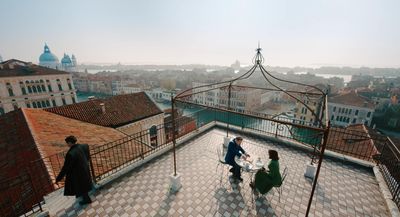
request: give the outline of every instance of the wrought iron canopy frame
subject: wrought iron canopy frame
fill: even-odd
[[[317,131],[322,137],[320,148],[314,147],[314,152],[319,158],[318,163],[306,212],[306,216],[308,216],[311,207],[312,201],[320,171],[328,138],[330,126],[327,105],[327,93],[315,86],[287,80],[276,77],[266,70],[262,63],[264,62],[264,58],[261,53],[261,49],[259,45],[256,50],[256,54],[253,59],[254,65],[244,74],[236,78],[226,81],[210,84],[202,85],[188,89],[176,95],[175,97],[171,96],[172,118],[172,131],[174,171],[174,176],[177,176],[176,165],[176,137],[175,133],[176,127],[175,107],[177,102],[195,105],[221,111],[228,112],[227,131],[227,137],[229,130],[229,113],[235,113],[256,118],[267,120],[280,124],[295,126]],[[310,111],[315,118],[314,126],[308,126],[275,119],[276,116],[266,115],[242,113],[231,110],[231,95],[233,87],[238,87],[254,89],[266,90],[282,92],[302,105]],[[228,88],[228,108],[222,108],[218,106],[209,106],[195,102],[191,102],[190,100],[192,96],[198,94],[222,88]],[[235,85],[234,82],[240,81],[248,78],[253,75],[257,68],[260,70],[263,77],[272,88],[268,87],[256,87],[240,85]],[[314,96],[319,97],[318,104],[315,110],[296,96],[297,93],[304,96]],[[282,88],[274,82],[281,82],[299,86],[299,88],[304,88],[308,91],[290,91]],[[200,91],[194,92],[194,91],[200,89]]]
[[[244,74],[236,78],[230,80],[209,84],[202,85],[184,90],[171,99],[173,104],[177,102],[195,105],[233,113],[238,113],[231,110],[231,93],[233,88],[256,89],[254,90],[274,91],[284,93],[284,94],[302,105],[310,111],[314,118],[314,126],[306,126],[302,125],[302,127],[309,128],[314,130],[323,131],[328,127],[328,123],[327,118],[324,122],[324,117],[329,117],[325,113],[327,109],[327,93],[316,86],[287,80],[277,77],[268,72],[262,64],[264,62],[264,58],[261,53],[261,49],[260,47],[256,49],[256,54],[253,59],[254,65]],[[190,98],[195,95],[219,89],[225,89],[228,88],[228,104],[227,108],[222,108],[218,106],[210,106],[195,102],[190,101]],[[259,69],[264,79],[270,87],[260,87],[241,85],[233,84],[236,82],[247,79],[255,73],[257,69]],[[318,98],[318,106],[314,109],[298,97],[298,95],[306,97],[306,98],[311,97]],[[293,85],[298,85],[299,89],[306,89],[306,91],[300,91],[286,90],[273,82],[281,82]],[[282,122],[281,121],[274,119],[275,115],[265,115],[256,117],[276,122]],[[287,124],[295,126],[300,124],[289,122],[281,123],[283,124]]]

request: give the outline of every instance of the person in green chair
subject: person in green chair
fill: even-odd
[[[282,183],[282,178],[280,173],[278,152],[274,150],[269,150],[268,153],[271,160],[268,165],[268,171],[266,171],[264,167],[257,172],[254,179],[255,181],[250,183],[250,187],[254,190],[257,189],[261,194],[265,194],[269,192],[273,187],[279,187]]]

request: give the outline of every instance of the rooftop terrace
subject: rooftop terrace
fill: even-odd
[[[245,139],[243,146],[248,153],[258,155],[266,159],[268,149],[276,149],[280,155],[280,169],[288,167],[288,175],[283,186],[283,193],[279,203],[277,191],[273,190],[264,197],[257,197],[253,195],[249,186],[250,174],[243,171],[244,182],[240,183],[235,182],[224,173],[221,168],[216,170],[218,159],[216,150],[221,147],[225,132],[216,127],[197,136],[182,144],[177,150],[178,171],[182,176],[182,188],[175,194],[169,191],[169,176],[173,173],[172,158],[172,152],[167,153],[126,174],[96,191],[93,196],[94,202],[86,207],[80,207],[77,203],[58,212],[56,216],[305,216],[308,200],[310,196],[312,181],[304,177],[305,163],[309,162],[309,156],[301,150],[279,143],[243,134]],[[371,168],[364,167],[330,158],[326,158],[323,162],[313,203],[310,212],[310,216],[390,216],[387,207]]]

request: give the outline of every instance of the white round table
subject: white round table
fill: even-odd
[[[258,156],[253,156],[248,160],[246,160],[241,157],[239,157],[235,156],[235,162],[246,172],[254,173],[261,169],[263,166],[264,168],[264,162],[261,158],[260,162]]]

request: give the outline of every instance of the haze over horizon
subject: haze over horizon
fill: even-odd
[[[306,67],[333,66],[400,67],[400,34],[399,15],[400,1],[394,0],[384,0],[322,1],[318,0],[304,1],[264,1],[260,0],[248,1],[210,1],[179,1],[175,0],[131,1],[126,0],[114,1],[93,0],[87,1],[72,0],[65,4],[50,0],[28,1],[2,0],[1,4],[3,9],[0,15],[2,26],[0,33],[0,54],[4,60],[13,58],[37,63],[45,42],[49,45],[51,51],[61,59],[64,52],[75,55],[80,63],[106,63],[176,65],[187,64],[229,65],[237,59],[243,64],[250,64],[259,40],[260,41],[266,65],[289,67],[299,66]]]

